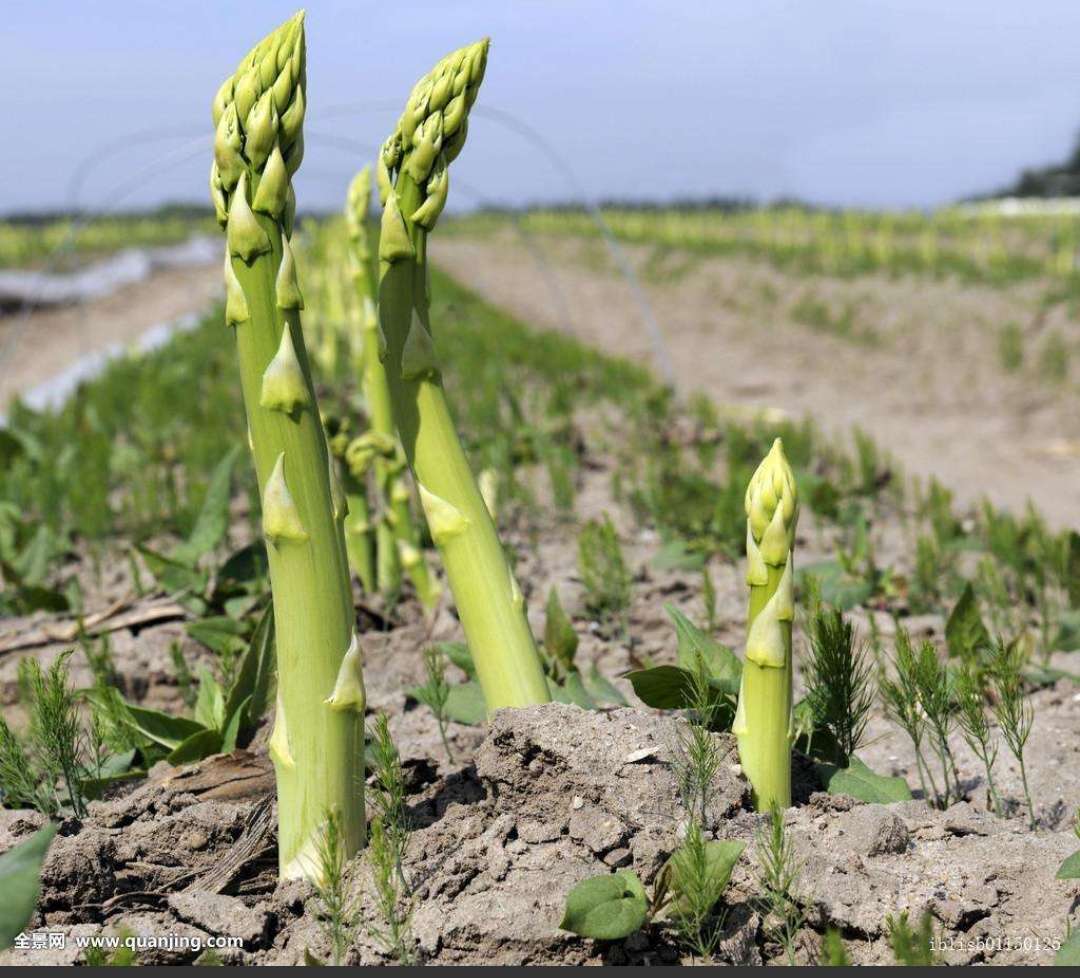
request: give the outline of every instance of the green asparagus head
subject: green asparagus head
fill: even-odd
[[[798,504],[795,478],[784,453],[781,439],[777,437],[770,451],[751,478],[745,497],[745,509],[748,521],[748,551],[753,557],[753,550],[757,551],[765,565],[784,567],[794,546],[795,531],[798,515]]]
[[[490,40],[486,38],[448,54],[415,85],[394,131],[383,145],[378,161],[377,178],[381,203],[396,217],[397,206],[388,206],[398,174],[406,173],[420,189],[423,202],[407,217],[428,231],[433,228],[446,202],[448,191],[448,166],[459,154],[466,139],[468,114],[477,96],[484,75]]]
[[[211,172],[211,193],[218,221],[224,228],[232,219],[243,225],[243,215],[234,215],[233,201],[242,196],[241,209],[258,211],[284,223],[287,232],[296,206],[290,180],[300,165],[303,154],[302,124],[305,111],[305,58],[304,15],[303,10],[257,44],[241,62],[235,73],[222,84],[213,100],[212,113],[215,129],[214,160]]]

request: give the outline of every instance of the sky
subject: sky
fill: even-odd
[[[1006,185],[1023,166],[1057,162],[1069,152],[1080,123],[1080,4],[1073,0],[818,0],[396,0],[312,0],[307,4],[308,94],[306,157],[295,185],[301,209],[338,208],[349,180],[390,130],[413,83],[445,52],[486,34],[493,38],[488,69],[465,150],[453,166],[451,200],[458,207],[614,198],[665,200],[735,195],[767,200],[788,195],[829,205],[927,207]],[[207,199],[213,93],[250,47],[297,8],[280,0],[6,0],[4,19],[4,151],[0,155],[0,214],[76,206],[104,210]],[[509,114],[552,150],[504,123]]]

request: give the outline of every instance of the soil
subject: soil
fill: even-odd
[[[651,924],[623,942],[593,942],[558,930],[566,892],[580,880],[618,867],[634,870],[648,888],[677,844],[685,816],[675,783],[679,720],[628,709],[597,712],[557,704],[497,714],[470,764],[424,763],[411,783],[409,810],[413,828],[403,870],[414,891],[414,953],[427,964],[644,964],[689,962],[663,924]],[[83,825],[68,821],[51,849],[43,876],[40,928],[70,935],[65,951],[8,951],[0,959],[11,964],[67,964],[79,959],[73,938],[100,932],[237,937],[244,947],[221,952],[226,963],[298,964],[309,955],[325,960],[330,950],[307,883],[274,883],[272,775],[264,756],[239,753],[176,771],[163,765],[148,782],[120,800],[95,804]],[[891,963],[886,921],[889,914],[932,912],[946,963],[1030,964],[1050,961],[1077,888],[1053,880],[1054,871],[1077,843],[1071,832],[1032,833],[962,802],[941,813],[917,801],[884,806],[818,793],[784,815],[801,870],[795,887],[805,918],[793,952],[802,964],[816,960],[820,932],[831,926],[841,931],[855,964]],[[757,965],[783,957],[758,904],[757,842],[766,817],[747,811],[747,789],[730,735],[715,735],[725,760],[715,780],[707,821],[717,837],[747,842],[726,895],[727,916],[717,961]],[[359,897],[360,923],[347,964],[390,963],[375,935],[373,901]],[[6,812],[0,815],[0,847],[42,824],[36,813]],[[189,963],[198,955],[189,949],[143,951],[139,963]],[[371,881],[362,863],[353,881],[357,894],[371,893]]]
[[[912,476],[936,477],[969,504],[986,495],[996,504],[1020,512],[1030,498],[1055,527],[1080,525],[1080,415],[1074,410],[1076,386],[1047,382],[1037,365],[1043,345],[1055,332],[1074,348],[1080,331],[1063,306],[1044,309],[1045,283],[1033,282],[1007,288],[868,275],[850,279],[788,275],[762,262],[726,257],[716,258],[623,245],[662,330],[678,388],[685,393],[702,390],[718,404],[778,409],[795,417],[812,416],[828,430],[846,437],[856,424],[887,448]],[[527,245],[509,230],[482,239],[458,234],[432,238],[432,256],[442,267],[493,303],[534,324],[564,330],[603,350],[656,365],[654,351],[632,292],[598,241],[532,234]],[[999,330],[1011,321],[1022,329],[1025,362],[1015,374],[1003,370],[998,350]],[[827,324],[799,310],[808,300],[827,308]]]
[[[415,896],[412,930],[418,961],[449,964],[691,963],[662,922],[618,943],[584,941],[558,929],[565,895],[578,880],[618,867],[634,869],[648,888],[686,823],[676,783],[679,720],[641,707],[594,712],[561,705],[499,713],[485,730],[451,723],[449,760],[433,717],[403,692],[423,679],[422,650],[430,640],[460,639],[460,625],[446,606],[428,620],[411,597],[390,618],[391,628],[364,633],[369,709],[387,713],[409,786],[410,834],[404,869]],[[795,944],[798,961],[814,961],[825,929],[839,929],[855,962],[890,963],[886,915],[930,910],[948,962],[1047,963],[1080,904],[1080,886],[1052,878],[1063,859],[1078,846],[1070,822],[1080,802],[1080,691],[1065,680],[1034,695],[1036,721],[1027,753],[1039,828],[1027,828],[1019,773],[1004,750],[995,769],[1009,817],[989,815],[981,768],[958,736],[953,740],[967,799],[941,813],[922,801],[873,806],[819,793],[805,770],[798,804],[784,816],[802,868],[796,889],[806,918]],[[244,947],[220,952],[226,962],[294,964],[308,952],[325,961],[330,947],[311,890],[297,881],[277,885],[272,773],[263,746],[268,723],[249,750],[181,769],[160,764],[146,781],[92,806],[85,822],[67,820],[46,861],[41,915],[33,927],[78,936],[113,933],[240,936]],[[699,622],[703,617],[698,575],[654,568],[655,536],[639,532],[608,497],[609,473],[599,465],[587,468],[578,496],[582,512],[613,511],[635,579],[628,631],[632,644],[614,640],[584,612],[584,591],[576,576],[575,528],[560,525],[537,536],[525,513],[505,513],[505,536],[519,553],[518,571],[538,634],[547,587],[555,584],[581,638],[577,659],[584,672],[594,663],[637,705],[624,673],[646,659],[674,661],[674,632],[663,606],[668,602]],[[717,735],[724,762],[714,782],[707,826],[715,836],[749,842],[726,896],[728,923],[718,960],[748,963],[786,960],[756,904],[754,840],[763,818],[750,810],[732,739]],[[175,618],[113,631],[114,659],[128,695],[163,709],[183,708],[167,654],[170,642],[179,641],[191,663],[207,655]],[[918,783],[910,743],[877,714],[860,755],[873,769]],[[351,882],[361,920],[348,960],[357,964],[390,960],[376,937],[370,869],[361,859]],[[719,637],[738,649],[744,625],[743,591],[737,566],[717,561],[710,569],[718,592]],[[0,701],[5,717],[14,718],[16,660],[27,654],[46,662],[71,644],[59,641],[0,655]],[[1,812],[0,851],[27,835],[43,820],[34,812]],[[63,953],[13,949],[0,957],[0,963],[62,963],[82,954],[71,945]],[[796,546],[809,562],[828,547],[807,515]],[[192,948],[140,950],[140,963],[185,963],[197,956]],[[126,583],[120,570],[103,580],[102,608],[113,604]],[[44,623],[6,621],[4,636],[35,637]],[[942,639],[940,617],[907,620],[916,633]],[[169,606],[148,596],[122,613],[137,617]],[[82,654],[71,660],[76,683],[89,680]],[[806,648],[799,628],[795,649]]]
[[[403,869],[415,895],[412,928],[418,961],[448,964],[649,964],[691,962],[661,922],[617,943],[585,941],[558,929],[566,893],[578,880],[619,867],[636,871],[648,889],[687,821],[677,787],[679,719],[640,707],[623,675],[645,661],[674,661],[674,630],[663,606],[670,603],[699,623],[704,617],[699,574],[653,566],[660,541],[611,501],[611,460],[591,456],[581,471],[575,510],[579,519],[610,512],[635,578],[625,642],[588,616],[576,567],[576,527],[510,508],[501,520],[537,635],[548,589],[555,585],[581,639],[577,660],[584,672],[594,663],[633,704],[629,709],[590,711],[559,705],[496,714],[487,729],[450,724],[448,757],[431,713],[408,699],[405,690],[423,679],[422,651],[430,641],[461,639],[459,622],[446,605],[428,619],[409,595],[392,614],[363,614],[369,710],[387,713],[409,786],[410,837]],[[958,736],[953,739],[966,799],[941,812],[921,800],[878,806],[818,793],[801,767],[802,793],[784,817],[801,869],[795,888],[805,919],[794,944],[797,961],[815,961],[825,930],[837,928],[856,963],[892,963],[885,924],[888,914],[931,912],[947,963],[1046,964],[1080,908],[1080,885],[1053,879],[1058,866],[1078,845],[1070,822],[1080,803],[1080,687],[1066,680],[1034,694],[1035,722],[1027,752],[1038,827],[1027,827],[1019,771],[1003,749],[995,770],[1007,817],[988,814],[982,769]],[[266,723],[249,749],[177,770],[162,763],[147,778],[91,805],[85,821],[66,820],[45,863],[41,908],[31,928],[80,936],[116,934],[238,937],[244,946],[218,952],[227,963],[292,964],[330,954],[311,888],[299,882],[277,883],[273,782],[264,747]],[[748,315],[732,311],[747,283],[776,273],[759,267],[703,264],[680,280],[677,307],[669,286],[649,285],[688,383],[742,403],[777,404],[798,414],[814,406],[834,426],[849,422],[839,389],[865,412],[863,424],[917,472],[920,458],[959,489],[982,481],[976,402],[989,411],[988,427],[1018,423],[1005,379],[996,406],[981,393],[954,391],[963,440],[953,453],[903,455],[918,438],[893,439],[893,430],[944,438],[952,414],[932,411],[918,423],[896,388],[905,381],[904,359],[889,343],[869,351],[892,362],[896,381],[867,394],[862,376],[840,377],[848,342],[803,333],[778,312],[774,329],[755,333]],[[210,654],[184,633],[184,613],[161,595],[133,598],[125,560],[81,561],[87,610],[111,636],[114,662],[126,696],[159,709],[181,709],[168,647],[178,641],[191,667]],[[725,897],[728,917],[718,960],[745,964],[787,960],[757,902],[756,838],[764,817],[751,812],[730,736],[716,735],[722,757],[707,817],[710,834],[748,842]],[[453,241],[440,250],[440,259],[482,292],[542,325],[553,323],[525,260],[507,243]],[[605,336],[604,348],[643,358],[649,355],[621,286],[605,272],[573,270],[559,252],[558,279],[580,286],[573,323],[585,339]],[[0,626],[0,714],[16,722],[16,663],[27,655],[45,663],[72,646],[66,622],[41,615]],[[860,755],[872,769],[919,784],[910,743],[876,713]],[[717,558],[709,567],[718,595],[718,637],[738,650],[746,624],[741,568]],[[370,867],[360,859],[350,881],[361,918],[348,963],[385,963],[391,959],[376,937]],[[905,574],[910,555],[900,524],[882,523],[879,560]],[[0,811],[0,852],[43,824],[34,811]],[[60,964],[82,959],[72,939],[64,951],[13,950],[0,954],[0,964]],[[1040,470],[1039,495],[1060,492],[1058,518],[1072,512],[1061,480],[1074,464],[1064,455]],[[831,540],[805,514],[796,547],[806,563],[832,555]],[[751,355],[772,349],[781,336],[791,357],[774,357],[769,369],[805,373],[803,386],[779,384]],[[140,950],[139,963],[190,963],[198,954],[191,948]],[[724,328],[725,361],[692,356],[709,331]],[[496,245],[511,288],[475,276]],[[905,620],[914,633],[942,643],[943,620],[931,615]],[[1029,441],[999,446],[1018,466],[1039,464]],[[169,316],[128,299],[129,328]],[[195,280],[169,288],[174,315],[186,309]],[[70,660],[76,685],[90,680],[80,652]],[[1055,656],[1051,663],[1076,673],[1075,654]],[[888,646],[893,621],[880,614],[878,624]],[[797,657],[806,649],[800,622],[795,638]],[[999,491],[1015,491],[1005,468]],[[865,633],[869,610],[853,613]],[[958,456],[976,467],[958,474]]]

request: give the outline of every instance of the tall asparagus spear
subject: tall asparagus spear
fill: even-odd
[[[477,95],[484,73],[489,43],[486,39],[449,54],[416,84],[394,132],[384,144],[378,158],[377,179],[383,210],[379,248],[379,326],[395,421],[435,543],[439,548],[489,710],[547,702],[550,698],[537,650],[525,615],[523,597],[505,557],[494,526],[455,431],[444,393],[430,322],[430,288],[426,249],[428,235],[447,201],[449,166],[465,144],[468,112]]]
[[[784,454],[779,437],[750,480],[744,503],[748,520],[747,540],[749,599],[748,632],[741,688],[733,731],[737,736],[741,764],[751,784],[753,801],[758,810],[790,806],[792,694],[792,623],[794,615],[793,552],[798,506],[795,478]]]
[[[290,245],[295,199],[290,179],[302,159],[306,79],[303,16],[301,12],[258,43],[220,88],[212,106],[216,134],[210,187],[218,219],[226,231],[226,321],[235,328],[244,401],[259,487],[275,613],[279,695],[270,749],[277,776],[280,872],[283,877],[317,876],[319,847],[328,817],[335,814],[349,855],[362,845],[364,834],[362,720],[365,696],[343,535],[344,498],[331,470],[300,323],[302,300]]]
[[[405,475],[406,461],[395,430],[389,386],[384,365],[380,357],[379,330],[375,301],[374,271],[368,240],[367,220],[371,194],[370,167],[365,167],[356,175],[348,190],[345,212],[350,241],[353,277],[361,308],[363,354],[362,358],[363,386],[373,436],[364,443],[373,456],[375,483],[384,510],[376,526],[378,585],[383,594],[393,595],[399,590],[402,567],[408,573],[423,604],[430,608],[437,602],[441,590],[430,574],[419,545],[419,539],[410,506],[411,498]]]

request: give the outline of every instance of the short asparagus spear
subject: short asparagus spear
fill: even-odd
[[[363,386],[373,437],[368,441],[373,457],[375,482],[384,510],[375,528],[379,590],[386,595],[397,594],[402,567],[408,573],[423,604],[430,609],[437,601],[441,590],[430,574],[419,545],[419,538],[411,510],[411,497],[406,478],[406,461],[395,430],[386,368],[380,357],[379,331],[375,300],[374,270],[368,242],[367,219],[371,194],[370,168],[366,167],[353,179],[348,191],[345,214],[350,239],[353,276],[360,307],[363,351],[362,362]]]
[[[454,427],[444,393],[432,332],[426,240],[447,200],[449,165],[464,147],[468,112],[478,93],[484,73],[489,43],[486,39],[449,54],[416,84],[395,130],[383,146],[378,159],[377,179],[383,210],[379,248],[379,325],[394,417],[406,458],[413,472],[432,537],[440,551],[489,710],[547,702],[550,698],[522,597]]]
[[[795,480],[778,438],[750,481],[744,502],[748,520],[747,542],[749,598],[747,645],[738,704],[733,730],[737,737],[741,764],[751,786],[754,805],[760,811],[790,806],[792,689],[793,549],[798,510]]]
[[[318,854],[328,818],[337,819],[349,855],[363,843],[363,716],[365,697],[342,527],[346,504],[330,465],[300,324],[301,295],[289,241],[296,206],[291,181],[303,154],[302,126],[306,93],[303,15],[298,14],[259,43],[220,88],[212,106],[216,133],[210,188],[218,219],[226,231],[226,321],[235,328],[245,408],[260,493],[275,614],[278,673],[277,713],[269,747],[277,778],[280,875],[316,878]]]

